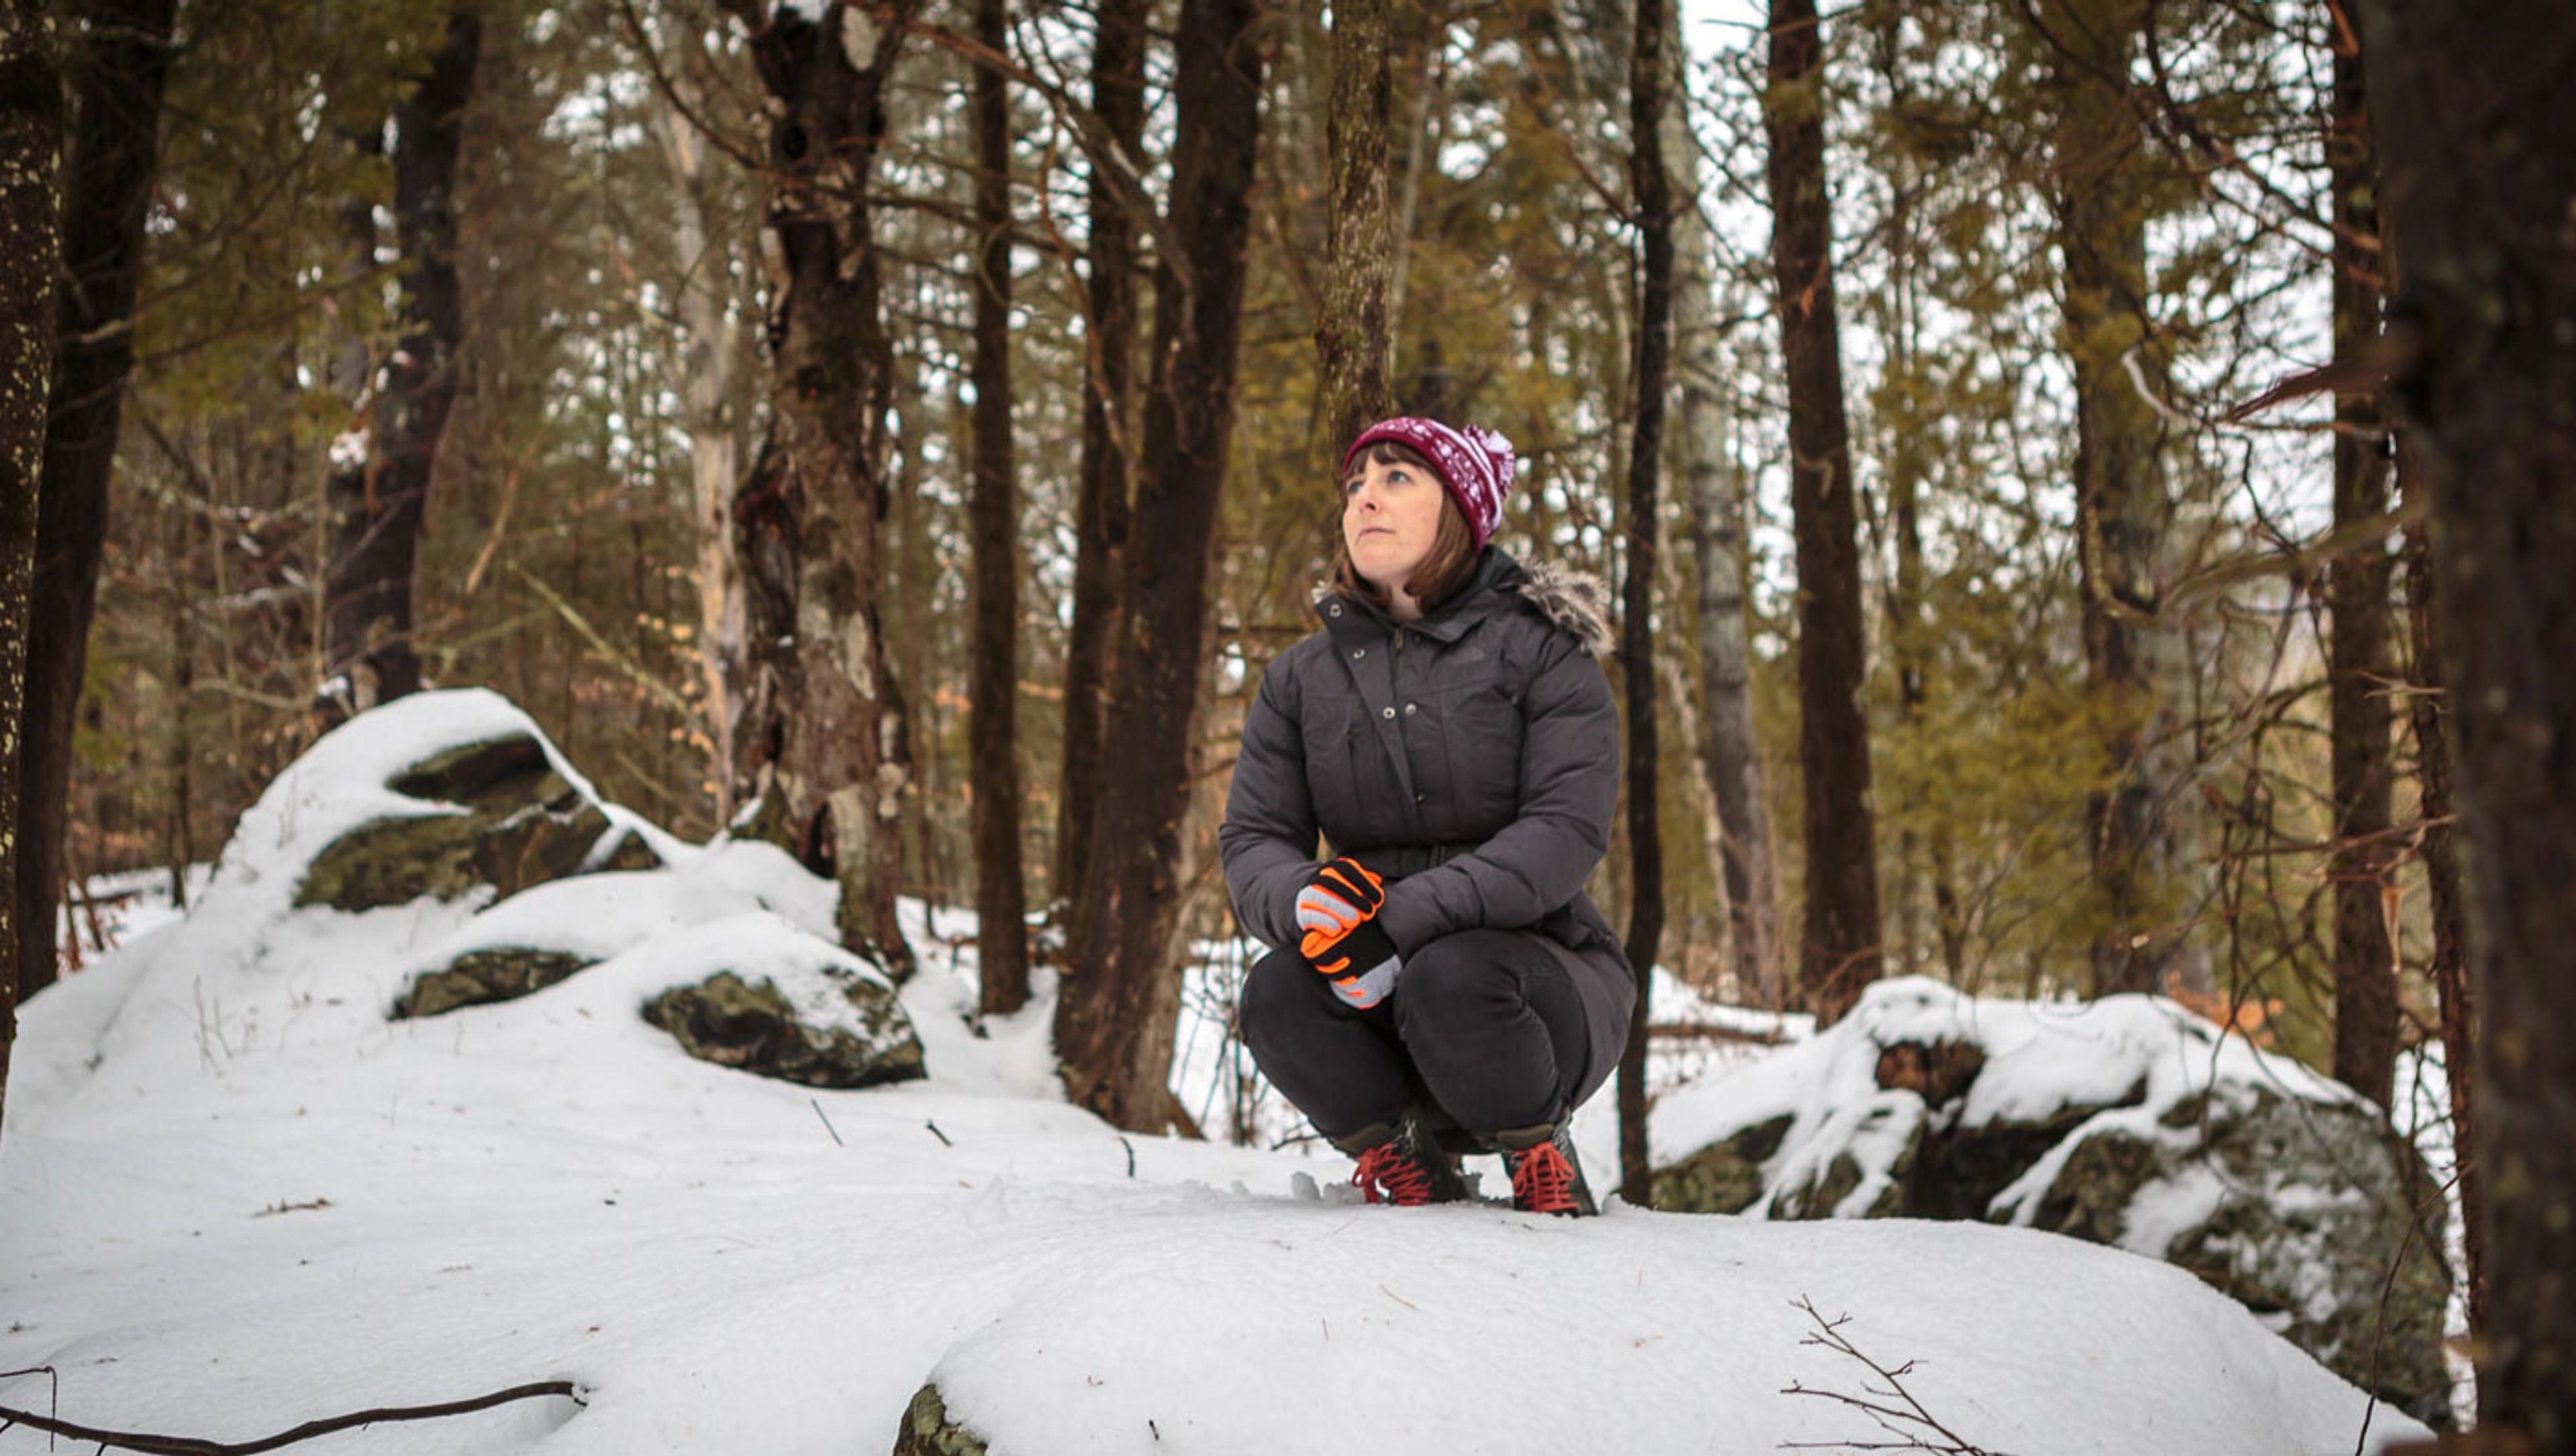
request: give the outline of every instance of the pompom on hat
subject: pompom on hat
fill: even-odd
[[[1396,417],[1373,424],[1360,433],[1344,457],[1342,476],[1346,481],[1365,448],[1381,441],[1405,445],[1425,456],[1460,509],[1472,533],[1475,548],[1482,550],[1500,523],[1504,498],[1515,477],[1517,462],[1511,442],[1498,432],[1474,426],[1455,428],[1426,418]]]

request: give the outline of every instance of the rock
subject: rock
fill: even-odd
[[[457,810],[381,817],[342,834],[313,859],[295,896],[296,907],[325,905],[348,912],[405,904],[426,895],[452,901],[488,884],[504,898],[528,886],[594,868],[612,824],[603,809],[555,771],[540,740],[524,731],[445,749],[389,778],[387,786],[406,796]],[[631,830],[620,827],[617,853],[652,853]]]
[[[473,950],[458,956],[443,968],[418,973],[390,1011],[395,1018],[428,1017],[465,1006],[515,999],[563,980],[594,963],[590,958],[559,950],[512,946]]]
[[[2089,1237],[2105,1208],[2117,1206],[2129,1221],[2110,1242],[2136,1247],[2141,1211],[2171,1200],[2193,1209],[2162,1255],[2248,1307],[2277,1332],[2359,1387],[2372,1390],[2429,1425],[2445,1424],[2450,1415],[2441,1341],[2451,1274],[2439,1252],[2443,1199],[2419,1156],[2373,1112],[2354,1105],[2320,1108],[2257,1085],[2240,1094],[2211,1097],[2183,1121],[2190,1140],[2176,1144],[2115,1131],[2089,1138],[2050,1186],[2035,1223]]]
[[[890,984],[825,963],[804,974],[815,979],[792,996],[767,976],[748,983],[731,970],[719,970],[697,984],[673,987],[644,1004],[644,1019],[672,1034],[689,1054],[702,1060],[810,1086],[845,1089],[919,1078],[925,1074],[922,1047]]]
[[[1732,1102],[1723,1078],[1685,1093],[1706,1099],[1681,1114],[1706,1142],[1657,1172],[1657,1207],[1778,1218],[1899,1216],[2016,1223],[2167,1260],[2229,1295],[2335,1373],[2436,1427],[2450,1418],[2441,1337],[2451,1275],[2440,1253],[2442,1199],[2421,1159],[2372,1104],[2285,1059],[2266,1055],[2159,997],[2115,997],[2079,1006],[1972,999],[1917,977],[1875,986],[1846,1021],[1751,1068]]]
[[[1654,1207],[1669,1211],[1736,1214],[1751,1206],[1763,1193],[1762,1164],[1776,1152],[1794,1120],[1787,1114],[1742,1129],[1654,1173]]]
[[[950,1418],[936,1383],[925,1384],[912,1400],[902,1418],[892,1456],[986,1456],[986,1443]]]

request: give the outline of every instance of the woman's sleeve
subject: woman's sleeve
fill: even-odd
[[[1220,854],[1233,908],[1248,934],[1275,949],[1294,947],[1300,940],[1294,902],[1317,869],[1318,828],[1306,778],[1292,674],[1281,672],[1281,659],[1273,659],[1247,713],[1219,837]]]
[[[1466,928],[1525,928],[1572,901],[1606,850],[1618,792],[1618,715],[1600,665],[1567,635],[1552,640],[1559,653],[1535,678],[1527,694],[1520,766],[1521,802],[1519,817],[1476,849],[1427,871],[1390,882],[1378,921],[1402,955],[1434,939]]]

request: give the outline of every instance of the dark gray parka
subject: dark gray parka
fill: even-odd
[[[1403,956],[1446,934],[1477,927],[1525,930],[1541,938],[1566,966],[1585,1008],[1591,1059],[1580,1088],[1586,1097],[1610,1075],[1624,1046],[1635,986],[1622,946],[1582,887],[1607,846],[1619,785],[1619,719],[1596,654],[1609,644],[1605,591],[1590,576],[1544,565],[1532,571],[1489,545],[1464,590],[1419,621],[1400,625],[1361,599],[1330,591],[1314,604],[1323,627],[1270,662],[1247,716],[1219,843],[1232,903],[1248,934],[1278,950],[1300,941],[1293,903],[1315,870],[1317,834],[1387,878],[1387,899],[1377,919]]]

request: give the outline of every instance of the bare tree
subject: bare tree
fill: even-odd
[[[16,838],[17,978],[20,999],[52,982],[56,973],[55,919],[62,888],[64,839],[74,718],[83,682],[121,413],[134,355],[133,314],[146,254],[144,226],[158,160],[161,105],[172,53],[173,0],[98,0],[71,50],[70,82],[74,99],[63,173],[57,361],[46,428],[28,630]]]
[[[652,126],[673,183],[675,240],[684,278],[675,303],[687,337],[681,412],[690,441],[697,620],[694,638],[701,685],[700,711],[708,736],[717,823],[729,823],[737,809],[733,771],[738,759],[735,737],[745,676],[745,610],[739,570],[732,553],[731,507],[741,462],[737,393],[743,329],[735,307],[734,250],[715,202],[716,174],[710,163],[710,137],[676,105],[665,104],[652,111]],[[668,79],[701,117],[709,91],[696,80],[704,52],[684,44]]]
[[[1026,1004],[1029,987],[1016,737],[1018,578],[1018,501],[1011,431],[1011,128],[1008,86],[1000,68],[984,64],[974,70],[970,110],[976,157],[974,303],[971,538],[973,600],[969,684],[970,784],[979,931],[980,1010],[1004,1015]],[[998,56],[1009,41],[1007,0],[974,0],[975,39]]]
[[[2386,1107],[2391,1102],[2398,1028],[2390,826],[2392,789],[2389,645],[2391,561],[2384,542],[2373,540],[2334,560],[2327,585],[2332,621],[2330,652],[2331,785],[2335,811],[2334,896],[2334,1077]],[[2361,56],[2351,44],[2338,44],[2333,57],[2333,117],[2326,144],[2336,226],[2332,248],[2333,338],[2337,363],[2356,370],[2380,334],[2375,183]],[[2334,518],[2338,528],[2356,528],[2387,510],[2391,452],[2375,398],[2365,391],[2337,395],[2334,446]]]
[[[1768,183],[1774,219],[1774,272],[1788,388],[1792,503],[1798,562],[1798,615],[1806,896],[1799,983],[1808,1005],[1823,1021],[1838,1018],[1882,971],[1867,724],[1862,699],[1866,668],[1857,543],[1857,508],[1839,350],[1823,128],[1824,76],[1821,26],[1814,0],[1773,0],[1770,9],[1769,87],[1764,105],[1770,147]]]
[[[329,481],[333,544],[329,573],[324,699],[340,712],[360,711],[419,690],[422,672],[413,637],[415,571],[426,504],[442,436],[457,392],[455,358],[464,334],[463,294],[455,259],[464,119],[483,43],[480,7],[463,2],[450,9],[427,73],[397,100],[394,110],[394,215],[404,264],[402,330],[394,355],[384,363],[374,400],[372,456],[345,446]]]
[[[47,412],[54,373],[58,306],[54,290],[59,230],[55,190],[62,130],[62,90],[47,7],[39,0],[7,0],[0,14],[0,182],[0,886],[15,885],[23,705]],[[21,938],[30,934],[14,897],[0,899],[0,1114],[4,1114],[10,1052],[14,1039]],[[31,931],[51,950],[50,922]]]
[[[1664,151],[1664,118],[1674,65],[1663,0],[1636,0],[1631,37],[1631,184],[1641,263],[1635,380],[1636,408],[1629,464],[1622,651],[1627,703],[1627,805],[1631,901],[1625,949],[1635,974],[1636,999],[1621,1060],[1618,1093],[1623,1197],[1641,1208],[1652,1202],[1652,1172],[1647,1144],[1646,1060],[1652,980],[1665,918],[1654,659],[1653,593],[1661,542],[1659,491],[1670,368],[1673,272],[1673,196]]]
[[[1679,393],[1678,442],[1685,479],[1695,567],[1703,710],[1697,747],[1717,810],[1721,874],[1727,901],[1728,947],[1739,994],[1766,1006],[1780,1006],[1784,992],[1777,936],[1777,878],[1759,746],[1752,715],[1750,644],[1745,611],[1747,535],[1741,473],[1727,456],[1726,381],[1718,278],[1713,263],[1714,238],[1697,204],[1673,209],[1675,375]],[[1673,99],[1664,112],[1665,149],[1690,198],[1702,196],[1699,161],[1688,132],[1686,68],[1676,65]],[[1666,5],[1668,54],[1683,56],[1677,7]]]
[[[2576,1207],[2576,1143],[2567,1121],[2576,1093],[2576,980],[2565,967],[2576,929],[2576,681],[2576,488],[2576,258],[2567,206],[2576,193],[2576,109],[2566,105],[2566,57],[2576,53],[2576,11],[2550,0],[2445,7],[2361,0],[2359,14],[2384,217],[2400,258],[2391,309],[2392,390],[2429,491],[2440,636],[2468,873],[2468,955],[2478,1014],[2476,1162],[2488,1173],[2482,1230],[2488,1267],[2513,1273],[2490,1283],[2479,1363],[2479,1440],[2498,1449],[2564,1450],[2576,1445],[2576,1280],[2563,1257],[2569,1208]]]
[[[1087,375],[1075,520],[1078,547],[1066,657],[1062,770],[1053,896],[1061,904],[1083,880],[1101,774],[1101,738],[1106,682],[1114,650],[1131,502],[1131,361],[1135,338],[1137,227],[1131,213],[1135,177],[1141,173],[1147,7],[1143,0],[1100,0],[1096,13],[1091,106],[1102,124],[1103,140],[1126,164],[1095,156],[1088,175]]]
[[[1154,379],[1147,398],[1142,469],[1126,581],[1126,605],[1104,732],[1134,769],[1103,780],[1084,883],[1076,889],[1072,951],[1055,1018],[1055,1041],[1071,1099],[1124,1128],[1157,1129],[1189,1121],[1167,1087],[1182,975],[1174,956],[1183,888],[1178,879],[1206,643],[1206,586],[1231,432],[1263,68],[1251,0],[1185,0],[1176,41],[1176,126],[1166,227],[1179,252],[1162,259],[1155,274]]]

